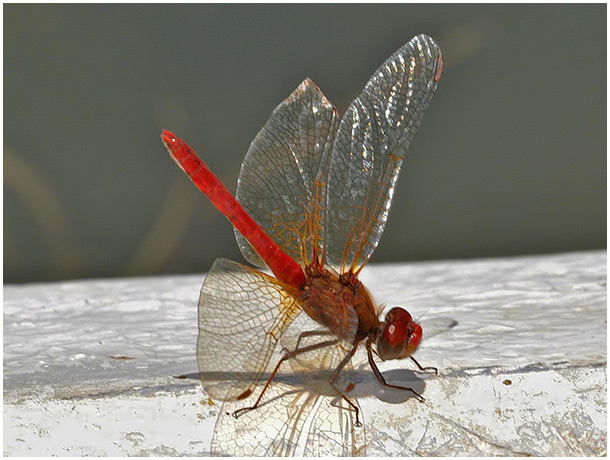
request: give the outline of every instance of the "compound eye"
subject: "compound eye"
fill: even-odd
[[[385,326],[379,337],[377,345],[377,351],[379,355],[383,360],[394,359],[401,359],[410,356],[418,346],[422,336],[422,330],[420,326],[414,322],[410,314],[405,310],[399,307],[391,309],[386,317]]]
[[[417,348],[421,340],[423,333],[422,329],[420,325],[412,321],[412,325],[408,341],[403,354],[402,357],[403,358],[409,357]]]
[[[406,346],[409,333],[407,324],[402,321],[398,320],[387,323],[377,344],[377,350],[380,356],[384,360],[400,358],[404,351]]]
[[[408,333],[406,324],[401,321],[394,321],[387,326],[384,331],[384,338],[388,343],[391,347],[397,347],[401,345],[406,339]]]

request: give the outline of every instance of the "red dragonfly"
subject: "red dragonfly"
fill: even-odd
[[[356,427],[360,425],[358,406],[347,396],[354,386],[350,363],[360,344],[364,345],[370,366],[381,385],[411,392],[418,399],[424,399],[410,387],[387,383],[375,362],[375,354],[382,360],[410,358],[422,369],[412,356],[422,337],[422,329],[402,307],[393,308],[381,322],[380,310],[357,277],[377,246],[386,223],[403,158],[436,89],[443,68],[440,48],[429,36],[418,35],[396,51],[375,72],[340,120],[335,108],[309,78],[275,109],[251,144],[242,164],[235,199],[187,144],[169,131],[163,131],[162,140],[173,158],[197,186],[234,225],[237,242],[244,257],[255,266],[270,269],[274,277],[242,264],[224,259],[215,260],[202,287],[199,305],[198,360],[202,382],[211,398],[237,402],[251,396],[259,383],[267,381],[250,406],[234,411],[236,418],[260,407],[264,395],[284,361],[289,360],[292,370],[310,382],[325,381],[354,414]],[[266,375],[274,349],[281,340],[283,353],[273,369]]]

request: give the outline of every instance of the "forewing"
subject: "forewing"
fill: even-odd
[[[336,267],[342,272],[350,271],[357,272],[369,259],[377,245],[385,226],[394,190],[404,155],[436,89],[442,63],[440,49],[430,37],[419,34],[389,57],[375,72],[360,95],[351,103],[341,121],[332,151],[325,222],[327,262]]]
[[[252,391],[267,368],[271,356],[277,342],[286,328],[301,311],[288,289],[275,279],[250,267],[225,259],[217,259],[207,275],[202,287],[199,305],[199,331],[197,352],[200,374],[206,391],[212,398],[230,400],[246,396],[248,391]]]
[[[301,264],[311,262],[313,248],[319,248],[323,245],[319,240],[320,234],[321,204],[325,190],[330,154],[338,123],[336,110],[312,81],[306,78],[293,93],[274,110],[270,118],[252,142],[242,164],[236,195],[237,199],[260,226],[284,251]],[[264,262],[240,233],[235,231],[237,242],[244,257],[255,265],[264,266]],[[321,176],[322,185],[318,180]]]

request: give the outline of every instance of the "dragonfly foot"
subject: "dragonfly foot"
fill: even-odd
[[[409,389],[415,396],[418,401],[423,403],[424,401],[425,403],[425,398],[418,393],[414,390],[410,388]]]
[[[233,417],[237,419],[238,418],[245,413],[250,411],[256,408],[257,407],[244,407],[246,408],[241,408],[237,410],[236,410],[232,413]]]
[[[414,371],[412,372],[419,373],[420,373],[428,371],[434,371],[435,374],[438,375],[438,369],[435,367],[431,366],[425,367],[421,366],[419,362],[413,357],[411,355],[410,359],[418,366],[419,371]]]
[[[411,371],[418,375],[427,374],[431,372],[432,372],[436,375],[440,375],[438,373],[438,369],[434,367],[425,367],[420,370],[413,370]]]

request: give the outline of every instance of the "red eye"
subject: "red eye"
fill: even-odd
[[[388,325],[384,331],[383,338],[387,341],[390,346],[395,347],[399,346],[405,339],[408,333],[406,324],[401,321],[394,321]]]
[[[404,352],[403,357],[407,357],[411,355],[415,351],[419,344],[421,340],[423,332],[420,325],[413,322],[413,328],[411,332],[410,338]]]
[[[420,326],[414,322],[410,314],[405,310],[399,307],[395,307],[386,315],[385,322],[385,326],[379,337],[377,345],[377,351],[379,355],[383,360],[404,358],[413,353],[419,344],[422,336],[422,330]]]
[[[390,323],[399,321],[404,323],[409,324],[413,322],[412,316],[407,311],[400,307],[394,307],[387,314],[385,319],[386,323]]]

